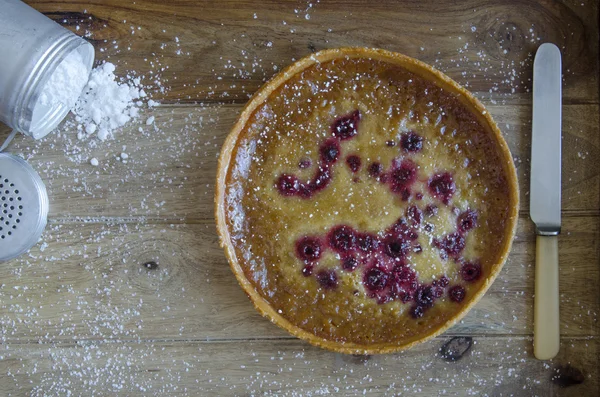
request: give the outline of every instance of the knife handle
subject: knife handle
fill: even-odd
[[[544,236],[538,235],[536,242],[535,290],[534,309],[534,354],[537,359],[544,360],[550,359],[556,356],[559,350],[560,346],[559,303],[558,240],[558,236]]]

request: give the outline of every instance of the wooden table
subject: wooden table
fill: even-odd
[[[89,35],[99,61],[112,61],[121,75],[132,69],[143,75],[160,107],[146,111],[140,120],[117,133],[114,140],[94,146],[78,140],[71,127],[38,142],[19,136],[9,150],[24,156],[40,173],[48,188],[51,204],[49,224],[42,240],[29,254],[0,266],[0,395],[240,395],[270,394],[481,395],[599,396],[600,392],[599,366],[600,254],[600,165],[598,49],[598,1],[361,1],[357,0],[287,1],[69,1],[35,0],[31,5],[75,32]],[[320,350],[290,336],[257,314],[231,274],[215,234],[213,200],[216,161],[220,146],[248,97],[285,65],[315,50],[341,46],[373,46],[401,52],[432,64],[474,92],[490,110],[509,143],[519,172],[522,203],[518,234],[507,265],[488,293],[466,318],[442,336],[404,353],[377,356],[348,356]],[[534,235],[528,212],[532,59],[537,46],[547,40],[558,44],[564,55],[563,233],[560,237],[561,351],[553,361],[540,362],[532,354]],[[457,335],[472,338],[472,348],[457,362],[446,361],[437,351]],[[115,159],[122,151],[130,154],[128,165]],[[88,163],[91,156],[100,159],[97,169]],[[154,126],[144,122],[149,115],[156,116]],[[0,140],[9,134],[2,126]]]

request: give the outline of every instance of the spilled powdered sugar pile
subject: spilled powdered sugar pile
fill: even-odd
[[[141,103],[135,101],[146,97],[146,92],[140,86],[140,79],[136,78],[129,82],[117,83],[114,73],[116,67],[111,63],[104,63],[92,71],[88,82],[72,110],[76,117],[78,138],[83,139],[96,133],[98,138],[104,142],[115,130],[123,126],[132,119],[139,115],[138,107]]]
[[[55,106],[60,105],[70,109],[75,116],[75,124],[78,139],[85,139],[95,135],[99,140],[104,141],[113,136],[114,132],[139,116],[140,107],[146,103],[150,106],[155,106],[155,102],[147,99],[148,96],[139,77],[128,75],[119,82],[115,74],[116,66],[108,61],[93,69],[88,77],[88,69],[79,51],[73,51],[59,64],[43,87],[34,112],[46,114]],[[67,127],[73,126],[72,122],[68,122]]]
[[[89,80],[82,93],[72,110],[77,123],[77,135],[80,140],[96,134],[97,138],[103,141],[112,136],[115,131],[133,119],[139,117],[139,108],[147,97],[146,93],[141,84],[141,79],[137,77],[128,79],[122,83],[118,82],[114,73],[116,68],[114,64],[107,62],[92,70]],[[156,103],[151,100],[147,103],[152,106]]]

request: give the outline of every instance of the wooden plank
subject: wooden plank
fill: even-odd
[[[182,339],[189,340],[285,338],[289,335],[258,315],[234,278],[219,247],[213,223],[180,225],[158,224],[91,224],[70,223],[50,225],[43,239],[43,246],[34,248],[29,255],[0,266],[0,342],[63,341],[86,339]],[[599,217],[573,217],[565,219],[560,239],[561,283],[561,331],[563,336],[598,336],[600,270],[598,265],[600,238]],[[518,235],[508,262],[489,292],[463,321],[450,330],[448,334],[513,335],[530,335],[532,331],[533,282],[535,249],[532,226],[525,218],[519,225]],[[143,265],[151,260],[158,264],[157,269],[147,269]]]
[[[72,128],[65,128],[59,133],[37,142],[19,135],[9,151],[25,156],[40,173],[49,189],[51,218],[144,217],[150,219],[199,220],[213,219],[213,199],[217,157],[222,143],[241,110],[240,105],[202,107],[162,106],[151,111],[156,118],[155,126],[148,127],[143,123],[133,123],[117,134],[115,139],[104,143],[78,141]],[[600,206],[600,131],[598,121],[599,106],[595,105],[572,105],[564,107],[563,172],[563,209],[566,214],[583,212],[596,215]],[[521,208],[524,212],[528,208],[531,106],[508,106],[492,105],[488,108],[504,133],[516,161],[521,189]],[[124,164],[116,159],[122,151],[129,154],[128,164]],[[99,159],[101,165],[97,169],[88,163],[93,156]],[[8,128],[0,127],[0,142],[8,133]]]
[[[449,338],[437,338],[407,352],[372,357],[341,355],[308,346],[297,340],[205,343],[196,342],[106,343],[98,342],[58,345],[13,345],[0,347],[0,392],[4,395],[170,395],[330,395],[373,395],[380,396],[399,395],[422,396],[444,395],[455,396],[475,395],[488,396],[533,395],[540,396],[597,396],[599,392],[598,361],[599,355],[597,340],[573,339],[564,340],[559,355],[551,363],[533,359],[530,338],[516,337],[475,338],[471,349],[457,362],[448,362],[442,358],[438,351]],[[583,382],[564,387],[570,381]]]
[[[562,210],[568,213],[584,210],[595,211],[600,207],[600,171],[594,164],[600,164],[600,108],[574,106],[563,106],[562,173]],[[503,133],[515,160],[518,176],[521,195],[521,211],[528,211],[529,203],[530,163],[531,141],[531,106],[489,106],[489,110]]]
[[[156,97],[166,101],[244,101],[278,70],[314,50],[346,46],[379,47],[403,53],[434,65],[482,97],[514,103],[528,103],[533,54],[540,43],[547,41],[557,43],[564,53],[565,103],[598,102],[598,1],[570,1],[558,2],[484,1],[440,2],[435,0],[398,2],[394,0],[371,2],[358,0],[348,1],[306,2],[273,0],[257,2],[232,0],[220,1],[136,1],[125,4],[119,0],[112,0],[93,3],[79,0],[61,1],[33,0],[28,3],[79,34],[89,34],[97,49],[97,60],[108,60],[152,78],[160,76],[163,88],[156,87]]]

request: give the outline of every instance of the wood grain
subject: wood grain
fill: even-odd
[[[159,225],[137,224],[52,224],[44,238],[46,247],[42,253],[38,246],[28,256],[0,266],[0,323],[6,331],[2,336],[2,342],[66,341],[109,338],[117,340],[156,339],[199,340],[248,340],[266,338],[289,338],[287,334],[258,315],[236,282],[220,249],[212,222],[205,224]],[[463,321],[450,330],[447,334],[498,335],[532,335],[533,284],[535,243],[531,224],[525,218],[519,225],[518,234],[508,262],[492,288]],[[560,236],[561,330],[563,336],[599,335],[597,303],[600,298],[598,258],[600,226],[598,217],[575,217],[564,219],[564,233]],[[151,270],[142,266],[149,261],[157,262],[158,268]]]
[[[0,391],[4,396],[12,393],[32,395],[91,395],[95,392],[99,395],[245,395],[371,395],[380,396],[399,395],[422,396],[444,395],[455,396],[473,395],[492,396],[598,396],[598,348],[586,339],[565,339],[559,356],[550,364],[532,358],[531,339],[522,337],[476,337],[470,350],[457,362],[444,361],[437,352],[448,341],[447,337],[434,339],[407,352],[373,357],[339,355],[308,346],[296,340],[241,342],[188,342],[117,343],[104,342],[49,345],[16,345],[0,352],[4,359],[0,364],[0,373],[9,374],[0,384]],[[559,367],[568,366],[581,373],[580,383],[562,389],[558,384]]]
[[[220,101],[243,102],[278,70],[295,60],[320,49],[347,46],[378,47],[400,52],[434,65],[481,97],[490,97],[510,103],[528,103],[533,55],[540,42],[555,42],[564,53],[565,103],[598,103],[598,40],[597,1],[483,1],[441,2],[433,0],[396,2],[391,0],[373,2],[361,0],[339,0],[308,3],[294,0],[249,2],[234,0],[218,1],[146,1],[126,2],[113,0],[91,3],[79,0],[35,0],[28,3],[81,35],[88,31],[97,49],[97,60],[109,60],[150,77],[160,75],[164,91],[159,94],[160,99],[171,102]]]
[[[23,155],[40,173],[47,185],[50,197],[50,218],[143,217],[157,220],[166,219],[193,221],[213,219],[213,200],[217,158],[221,145],[241,110],[240,104],[214,107],[162,106],[151,110],[156,119],[154,126],[132,124],[116,134],[116,139],[97,146],[96,142],[78,141],[73,128],[63,128],[60,135],[53,135],[38,143],[20,135],[9,151]],[[598,105],[568,105],[563,109],[563,209],[565,214],[597,214],[600,207],[600,133],[598,119],[599,109]],[[526,211],[529,205],[529,183],[531,127],[531,106],[502,106],[489,104],[488,108],[506,137],[517,167],[521,193],[521,210]],[[129,154],[128,164],[124,164],[115,158],[123,151]],[[92,167],[88,162],[94,156],[100,160],[100,168]],[[9,133],[8,129],[0,126],[0,141]]]

